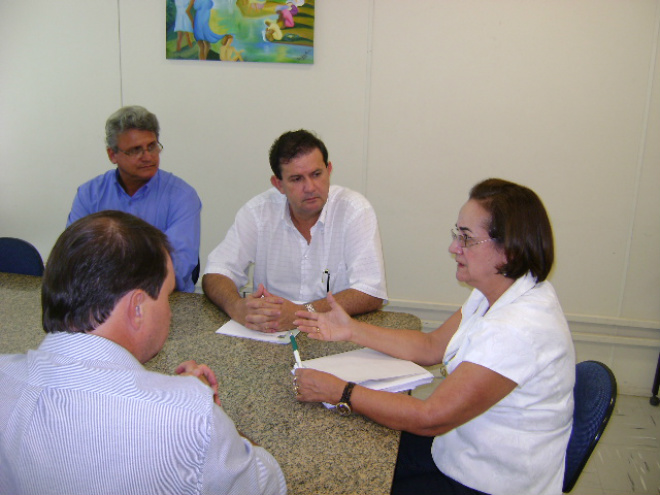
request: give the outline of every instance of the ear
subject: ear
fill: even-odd
[[[115,151],[108,147],[106,150],[109,160],[114,164],[118,163],[117,162],[116,154]]]
[[[130,295],[126,311],[127,311],[129,321],[134,328],[140,328],[144,320],[145,315],[144,314],[146,295],[141,289],[135,289]]]
[[[284,191],[282,187],[282,180],[278,179],[275,175],[271,175],[271,183],[280,193],[284,194]]]
[[[329,176],[332,172],[332,164],[329,160],[327,167],[327,169]]]

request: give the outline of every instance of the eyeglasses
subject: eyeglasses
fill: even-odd
[[[494,238],[488,238],[480,240],[476,238],[463,234],[454,228],[451,229],[452,242],[458,240],[461,248],[469,248],[479,244],[485,243],[494,240]]]
[[[120,152],[131,158],[141,158],[146,151],[150,154],[159,154],[163,149],[163,145],[158,142],[153,142],[145,147],[139,146],[132,148],[128,150],[122,150],[118,148],[116,150]]]

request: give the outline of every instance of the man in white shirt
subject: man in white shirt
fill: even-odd
[[[292,329],[296,310],[324,312],[330,309],[325,297],[329,291],[351,316],[379,309],[387,298],[384,264],[378,224],[372,206],[361,194],[339,186],[329,186],[332,167],[325,144],[313,134],[305,130],[286,132],[274,142],[269,153],[273,188],[253,198],[240,209],[224,240],[209,255],[202,283],[206,295],[233,319],[251,329],[268,332]],[[248,282],[248,269],[254,263],[254,292],[243,299],[238,290]]]
[[[176,285],[171,253],[172,249],[164,233],[135,216],[117,211],[102,211],[75,221],[60,237],[52,250],[45,270],[42,289],[43,325],[47,335],[39,348],[22,355],[1,355],[0,365],[0,494],[155,494],[162,493],[285,494],[287,489],[280,467],[270,454],[243,437],[222,409],[217,398],[218,381],[209,367],[187,360],[174,371],[181,376],[168,376],[145,370],[143,365],[160,351],[168,335],[171,316],[168,297]]]

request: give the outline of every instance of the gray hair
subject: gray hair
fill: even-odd
[[[156,116],[145,108],[140,106],[128,106],[120,108],[107,119],[105,127],[107,147],[115,151],[118,151],[118,136],[122,133],[129,130],[134,129],[153,132],[158,140],[159,136],[159,124]]]

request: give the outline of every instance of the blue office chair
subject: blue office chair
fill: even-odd
[[[44,271],[44,265],[40,254],[34,246],[28,242],[20,239],[7,237],[2,237],[0,240],[0,272],[14,273],[28,275],[42,276]]]
[[[611,370],[604,364],[596,361],[584,361],[576,365],[576,381],[574,389],[574,408],[573,427],[567,449],[563,487],[562,492],[569,493],[573,488],[602,434],[614,409],[617,393],[617,385],[615,377]]]

